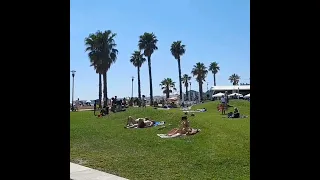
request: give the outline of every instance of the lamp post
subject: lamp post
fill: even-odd
[[[207,83],[207,101],[209,99],[210,95],[208,88],[208,81]]]
[[[133,98],[133,86],[134,76],[131,77],[132,83],[132,87],[131,98]]]
[[[74,103],[73,105],[74,101],[74,80],[75,72],[77,71],[73,70],[71,71],[73,80],[72,81],[72,111],[74,108]]]
[[[193,101],[191,99],[191,82],[189,82],[190,86],[189,95],[189,101]]]

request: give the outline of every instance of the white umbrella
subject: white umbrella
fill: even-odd
[[[250,98],[250,93],[246,95],[245,94],[244,98]]]
[[[212,95],[212,97],[221,97],[225,95],[224,93],[219,93]]]
[[[243,97],[243,95],[238,93],[233,93],[227,96],[229,97],[236,96]]]

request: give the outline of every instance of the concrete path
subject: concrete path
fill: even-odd
[[[73,180],[129,180],[118,176],[96,170],[86,167],[76,164],[70,162],[70,179]]]

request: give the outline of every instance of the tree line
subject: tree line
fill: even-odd
[[[99,31],[90,34],[85,39],[86,51],[88,54],[90,64],[99,76],[99,101],[98,103],[101,108],[102,94],[104,98],[103,97],[104,104],[107,104],[108,97],[107,90],[107,72],[116,61],[118,53],[117,45],[115,41],[116,33],[113,33],[110,29],[105,31]],[[151,59],[152,55],[158,48],[157,44],[158,40],[154,33],[145,32],[145,33],[139,36],[138,49],[133,52],[129,60],[133,66],[137,68],[138,84],[138,97],[141,101],[141,88],[140,69],[147,60],[148,68],[150,95],[150,103],[153,104],[153,89],[152,76]],[[179,91],[180,99],[182,99],[182,84],[185,86],[186,94],[190,83],[191,77],[187,74],[182,75],[181,70],[181,58],[186,52],[186,45],[182,44],[182,41],[174,41],[171,45],[170,50],[171,54],[177,62],[178,66],[179,86]],[[208,69],[202,62],[197,62],[193,67],[191,73],[198,83],[201,100],[203,92],[202,86],[206,79],[208,71],[212,72],[214,79],[214,86],[216,86],[216,75],[220,70],[219,64],[216,62],[211,62]],[[167,99],[175,88],[175,82],[170,78],[165,78],[160,84],[164,94],[166,94]],[[236,74],[232,74],[229,78],[230,82],[234,85],[238,85],[240,78],[240,76]]]

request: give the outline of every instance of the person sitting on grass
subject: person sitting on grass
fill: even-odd
[[[192,129],[190,127],[190,123],[187,118],[187,116],[183,116],[181,119],[181,123],[179,128],[175,128],[168,132],[167,135],[170,136],[177,135],[186,134],[192,131]]]
[[[228,118],[240,118],[240,114],[238,108],[236,107],[235,106],[233,114],[232,112],[228,113]]]
[[[104,116],[108,114],[109,114],[109,107],[105,105],[104,105],[100,112],[101,115]]]

